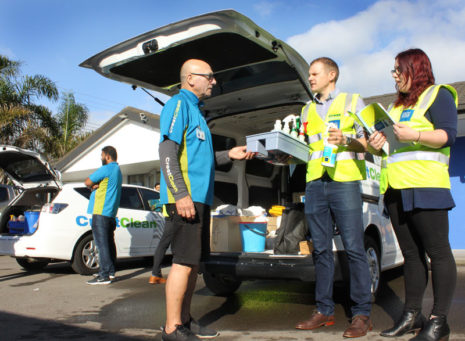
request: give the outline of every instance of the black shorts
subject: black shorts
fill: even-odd
[[[196,213],[194,220],[188,220],[178,215],[175,204],[167,204],[166,208],[168,215],[165,221],[165,228],[172,228],[174,232],[171,244],[171,248],[173,255],[173,263],[185,265],[199,265],[200,261],[206,260],[210,253],[210,206],[198,202],[194,202]]]

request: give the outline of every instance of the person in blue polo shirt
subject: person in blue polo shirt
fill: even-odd
[[[87,213],[92,214],[92,231],[99,255],[99,265],[100,269],[97,277],[87,282],[89,285],[102,284],[110,284],[115,277],[116,246],[114,239],[114,232],[116,228],[116,219],[115,219],[120,202],[122,183],[122,176],[119,165],[117,163],[117,152],[115,148],[111,146],[107,146],[102,149],[101,158],[102,166],[85,180],[85,185],[92,190]]]
[[[251,159],[254,155],[246,151],[246,146],[239,146],[226,151],[214,152],[211,135],[206,121],[199,108],[199,100],[209,96],[216,82],[210,65],[201,60],[191,59],[184,63],[181,69],[181,91],[167,102],[162,111],[160,119],[160,139],[159,152],[162,175],[160,189],[161,203],[165,205],[166,213],[165,233],[171,240],[171,248],[173,255],[173,264],[169,274],[166,286],[166,323],[162,333],[162,341],[179,340],[198,340],[198,338],[213,338],[219,334],[215,331],[200,325],[190,316],[190,305],[195,287],[200,260],[206,258],[209,253],[209,243],[210,207],[213,201],[213,192],[215,164],[223,164],[235,160]]]

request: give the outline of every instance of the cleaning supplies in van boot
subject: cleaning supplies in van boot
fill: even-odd
[[[285,206],[277,205],[273,205],[269,211],[270,215],[275,216],[281,216],[283,211],[285,208]]]

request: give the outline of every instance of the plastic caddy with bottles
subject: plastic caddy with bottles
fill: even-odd
[[[304,131],[305,131],[305,126],[300,124],[300,118],[292,114],[282,120],[277,120],[272,131],[248,136],[246,138],[248,151],[257,153],[257,157],[265,160],[276,165],[286,165],[292,163],[304,163],[308,162],[309,154],[309,148],[306,142]]]
[[[30,234],[34,233],[37,228],[37,224],[40,213],[39,211],[24,211],[24,215],[20,215],[17,217],[13,215],[10,215],[10,219],[8,222],[9,234]]]

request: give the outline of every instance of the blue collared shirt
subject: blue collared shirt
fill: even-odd
[[[331,105],[335,99],[341,92],[338,88],[335,88],[328,96],[323,102],[319,98],[319,94],[315,94],[314,99],[316,106],[316,111],[323,121],[325,120],[327,113]],[[365,136],[364,134],[363,127],[358,124],[354,121],[354,127],[356,131],[356,138],[360,138]],[[358,111],[364,108],[365,106],[363,99],[360,96],[356,105],[356,110]],[[306,121],[307,118],[302,117],[302,122]]]
[[[122,185],[122,175],[118,163],[114,162],[111,162],[102,166],[88,177],[95,184],[99,184],[98,189],[92,191],[88,206],[88,214],[94,214],[110,217],[115,217],[120,204]]]
[[[173,141],[179,145],[180,154],[178,158],[179,165],[188,190],[194,202],[203,203],[207,205],[211,205],[213,201],[214,171],[215,171],[214,156],[212,138],[206,121],[199,108],[199,101],[196,95],[192,92],[182,88],[179,93],[171,98],[163,108],[160,119],[160,143],[167,139]],[[165,181],[165,175],[160,180],[160,200],[162,204],[172,203],[176,202],[171,194]],[[166,173],[168,179],[170,179],[170,175]]]

